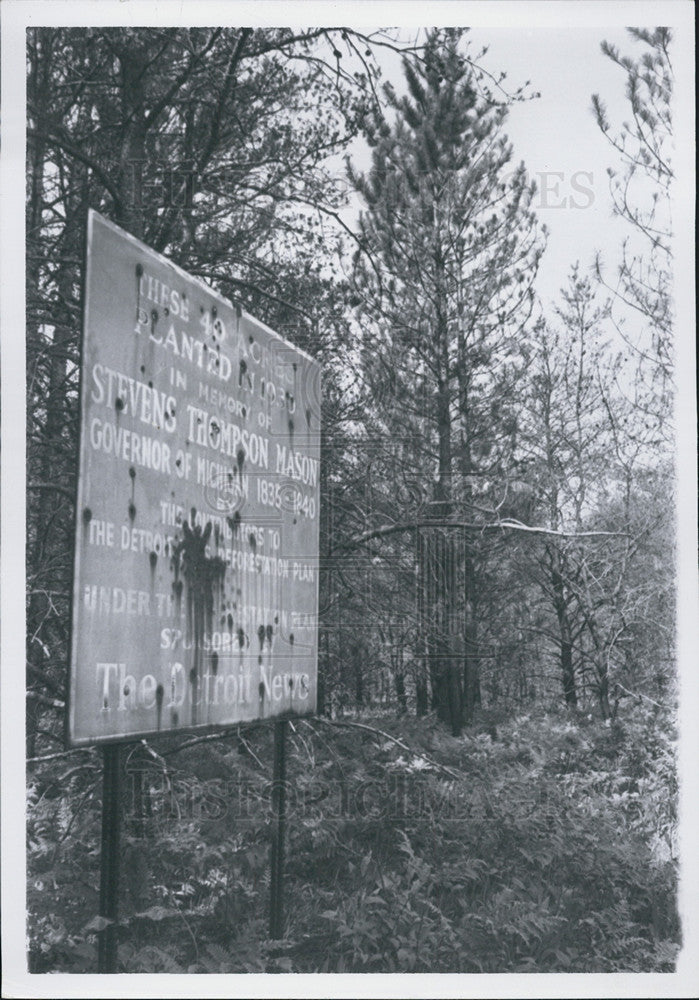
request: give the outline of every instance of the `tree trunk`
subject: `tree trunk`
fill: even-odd
[[[426,681],[424,677],[418,677],[416,680],[416,715],[419,717],[424,717],[428,711],[428,689]]]
[[[555,549],[550,549],[551,569],[551,577],[554,601],[554,606],[557,618],[559,631],[561,672],[565,702],[568,708],[576,708],[578,703],[575,679],[573,659],[572,628],[569,615],[562,572],[560,553]]]
[[[428,667],[432,690],[432,705],[441,721],[450,726],[454,735],[460,735],[463,725],[463,697],[459,661],[453,656],[452,645],[457,617],[455,613],[456,588],[454,578],[455,563],[453,539],[439,530],[430,530],[423,537],[423,547],[425,571],[423,585],[426,597],[422,625],[426,643]],[[441,502],[439,508],[449,507],[446,502]],[[437,483],[435,493],[442,492]]]
[[[144,184],[144,176],[148,165],[146,157],[146,137],[148,129],[145,113],[145,99],[144,82],[150,55],[145,48],[132,44],[121,49],[119,54],[122,82],[121,92],[124,133],[120,155],[118,178],[119,202],[115,207],[116,222],[139,240],[144,238],[144,216],[154,214],[143,210],[149,208],[145,203],[149,196]]]
[[[405,714],[407,711],[407,699],[404,676],[402,672],[400,673],[396,673],[395,678],[396,695],[398,700],[399,710],[401,714]]]
[[[561,652],[560,656],[562,673],[563,688],[566,705],[569,707],[577,707],[577,697],[573,664],[572,653],[572,643],[566,639],[561,644]]]
[[[612,711],[609,700],[608,677],[606,673],[601,677],[598,691],[598,695],[601,713],[604,720],[610,719],[612,716]]]
[[[324,654],[322,658],[319,655],[319,665],[317,681],[317,712],[320,716],[325,714],[326,700],[326,679],[329,669],[330,658],[329,635],[329,629],[323,629],[319,635],[319,646],[322,637],[324,649]]]
[[[398,651],[396,665],[394,669],[396,695],[398,702],[400,713],[407,713],[407,699],[403,666],[403,661],[404,655],[403,646],[401,645]]]
[[[463,596],[464,605],[463,616],[464,644],[463,669],[464,710],[465,721],[468,726],[472,723],[476,706],[481,703],[479,661],[476,654],[477,648],[477,626],[475,610],[475,602],[476,596],[474,562],[472,555],[468,550],[468,540],[462,536],[461,545],[463,556],[464,577]]]

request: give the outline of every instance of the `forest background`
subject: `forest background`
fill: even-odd
[[[93,756],[63,757],[59,749],[75,452],[75,368],[81,219],[89,202],[324,360],[326,578],[322,585],[320,718],[299,730],[293,747],[300,781],[334,787],[421,776],[421,809],[398,824],[372,808],[332,818],[300,810],[291,876],[300,905],[281,951],[264,938],[265,830],[244,825],[231,837],[211,810],[211,782],[252,777],[246,768],[264,769],[270,752],[265,729],[231,733],[228,741],[154,748],[160,762],[146,783],[149,806],[131,804],[124,963],[130,971],[669,971],[677,949],[676,684],[674,531],[672,278],[669,39],[656,28],[629,37],[632,121],[608,126],[612,138],[626,134],[626,153],[610,146],[611,183],[630,243],[603,248],[615,265],[598,273],[574,266],[556,304],[541,304],[535,282],[546,243],[528,173],[512,160],[506,138],[508,105],[532,97],[481,71],[479,54],[458,31],[436,33],[422,52],[407,51],[405,81],[382,94],[377,49],[406,43],[339,29],[226,31],[65,32],[48,30],[29,34],[27,237],[27,604],[30,960],[35,971],[89,970],[97,926],[83,918],[94,880],[75,877],[94,866],[99,790]],[[361,134],[372,160],[341,179],[326,165]],[[163,774],[183,783],[187,804],[163,849],[163,823],[174,803],[162,794]],[[365,213],[350,235],[344,201],[349,186],[362,198]],[[190,202],[182,185],[194,156],[202,185]],[[153,170],[147,201],[128,163]],[[231,153],[243,136],[251,158],[244,167]],[[598,126],[607,128],[605,108],[597,103]]]

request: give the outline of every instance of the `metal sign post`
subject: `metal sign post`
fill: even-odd
[[[286,804],[286,750],[287,720],[275,721],[274,738],[274,751],[272,797],[273,816],[271,854],[270,917],[269,926],[270,938],[274,940],[282,938],[284,917],[283,910],[284,846],[286,816],[285,812]]]
[[[100,916],[111,922],[100,931],[98,941],[98,973],[113,973],[117,972],[119,880],[120,873],[119,854],[120,842],[121,744],[103,746],[103,784],[100,877]]]

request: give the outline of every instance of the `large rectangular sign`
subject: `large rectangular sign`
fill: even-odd
[[[320,393],[320,367],[312,358],[236,308],[210,288],[91,210],[88,221],[81,376],[80,463],[74,573],[69,730],[71,744],[87,744],[316,710]]]

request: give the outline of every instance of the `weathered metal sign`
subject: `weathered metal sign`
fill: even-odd
[[[316,702],[320,395],[320,368],[312,358],[233,306],[221,296],[96,213],[89,212],[81,384],[80,464],[74,573],[69,738],[74,745],[314,711]]]

